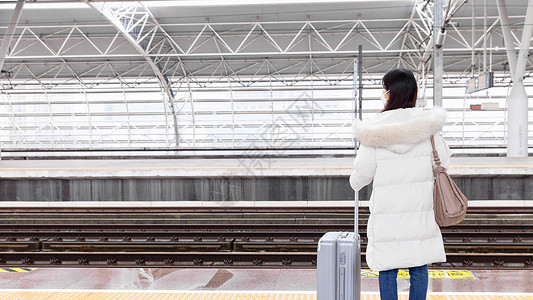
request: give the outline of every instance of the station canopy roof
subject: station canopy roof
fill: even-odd
[[[403,66],[418,72],[427,72],[431,69],[432,35],[432,1],[408,0],[383,1],[379,0],[363,1],[283,1],[279,0],[251,1],[230,0],[226,1],[200,0],[188,1],[113,1],[109,2],[91,1],[32,1],[25,4],[3,69],[21,78],[77,76],[81,79],[98,77],[99,65],[109,64],[112,71],[121,76],[130,77],[149,75],[159,68],[162,74],[169,76],[191,72],[196,76],[210,76],[220,71],[215,68],[223,60],[231,72],[241,75],[253,75],[258,69],[250,66],[267,58],[277,72],[291,74],[300,70],[291,63],[311,58],[324,73],[344,73],[347,66],[340,61],[356,58],[359,44],[363,46],[364,69],[369,73],[383,73],[395,66]],[[505,54],[495,1],[487,1],[486,12],[482,1],[476,1],[475,20],[472,24],[472,5],[475,1],[450,0],[444,2],[447,35],[444,48],[445,72],[464,72],[471,66],[472,46],[472,25],[475,29],[474,39],[476,60],[484,48],[483,24],[486,15],[487,47],[491,53],[491,63],[498,69],[505,68]],[[524,18],[527,0],[510,1],[506,8],[518,42]],[[15,1],[0,1],[0,32],[5,32],[15,6]],[[50,66],[68,65],[59,73],[50,71]],[[158,66],[145,68],[147,61],[154,61]],[[16,70],[21,64],[27,64],[29,70]]]

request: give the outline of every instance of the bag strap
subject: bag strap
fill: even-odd
[[[437,167],[440,167],[441,165],[440,159],[438,155],[438,153],[435,146],[434,136],[432,135],[430,139],[432,147],[433,154],[435,163]]]

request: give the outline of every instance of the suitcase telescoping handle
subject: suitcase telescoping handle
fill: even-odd
[[[362,92],[363,88],[362,77],[362,61],[363,57],[362,49],[362,45],[358,45],[358,54],[357,59],[355,59],[353,63],[354,73],[353,80],[354,78],[354,121],[358,119],[362,121]],[[354,229],[354,233],[357,238],[358,228],[359,197],[358,191],[355,191],[355,203],[354,210],[355,208]],[[355,135],[355,130],[352,131],[353,136],[354,146],[354,158],[357,154],[357,150],[359,142]]]
[[[359,191],[355,191],[354,194],[354,233],[357,237],[358,231],[358,222],[359,204]],[[357,154],[357,140],[355,143],[355,157]]]
[[[358,222],[359,204],[359,191],[355,191],[354,200],[355,198],[354,205],[354,236],[357,241],[357,248],[358,248],[355,259],[355,287],[354,300],[360,300],[361,298],[361,252],[360,254],[361,246],[360,238],[359,234],[358,227],[359,220]],[[355,153],[357,156],[357,142],[355,148]]]
[[[355,201],[354,206],[354,234],[357,235],[358,233],[358,218],[359,206],[358,191],[355,191],[355,197],[354,195]]]
[[[355,191],[354,202],[354,236],[357,241],[357,246],[355,261],[355,287],[354,300],[360,300],[361,298],[361,246],[358,228],[358,224],[359,220],[358,216],[359,210],[359,191]],[[357,119],[359,114],[359,119],[362,120],[362,92],[363,88],[362,79],[362,45],[359,45],[358,54],[357,58],[354,62],[354,88],[355,93],[354,97],[355,103],[355,119]],[[357,154],[357,148],[358,142],[355,136],[355,131],[353,131],[354,135],[354,145],[355,157]]]

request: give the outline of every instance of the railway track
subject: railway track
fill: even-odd
[[[137,266],[168,267],[280,267],[315,268],[317,241],[327,231],[353,231],[353,208],[325,208],[291,211],[286,208],[270,208],[218,208],[210,212],[201,208],[190,208],[171,211],[163,210],[147,211],[143,208],[133,208],[111,214],[107,208],[103,210],[88,207],[86,212],[78,208],[54,209],[38,214],[38,209],[22,209],[8,216],[5,210],[0,225],[0,266],[11,267],[51,266],[74,267],[133,267]],[[484,268],[533,269],[533,222],[528,216],[531,212],[529,208],[476,208],[469,211],[468,218],[473,221],[441,229],[447,254],[448,262],[434,266],[441,268]],[[274,213],[291,215],[298,214],[300,218],[314,219],[318,217],[319,222],[303,223],[298,222],[269,224],[262,222],[253,223],[257,215]],[[168,220],[169,214],[179,213],[182,218],[171,224],[135,224],[135,220],[143,220],[150,214],[164,214],[164,220]],[[362,252],[366,250],[366,223],[363,217],[360,226]],[[114,220],[115,224],[86,224],[96,216],[102,217],[99,221]],[[240,218],[231,218],[231,214],[248,214],[246,223]],[[215,223],[206,223],[205,215],[214,216]],[[32,214],[41,217],[33,219],[37,224],[26,222]],[[284,219],[283,218],[266,218],[271,223]],[[507,224],[505,220],[520,219],[515,224]],[[220,215],[228,216],[224,223]],[[365,214],[364,207],[359,214]]]

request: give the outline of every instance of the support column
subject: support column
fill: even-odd
[[[434,64],[433,79],[433,105],[436,106],[442,107],[442,89],[443,67],[443,52],[442,47],[437,47],[437,37],[443,25],[443,0],[434,0],[433,15],[433,60]]]
[[[500,17],[500,22],[504,39],[504,41],[506,48],[506,53],[508,58],[509,68],[512,80],[515,81],[515,74],[516,62],[517,58],[516,57],[516,53],[514,49],[513,40],[510,29],[508,14],[506,9],[505,0],[497,0],[498,10]]]
[[[507,111],[508,116],[507,141],[507,157],[528,157],[528,97],[524,88],[523,79],[529,50],[530,40],[533,33],[533,0],[529,0],[522,35],[519,54],[517,59],[516,54],[511,36],[506,8],[505,4],[505,0],[498,0],[498,6],[501,22],[502,29],[506,46],[510,69],[513,82],[510,93],[507,99],[508,106]]]

